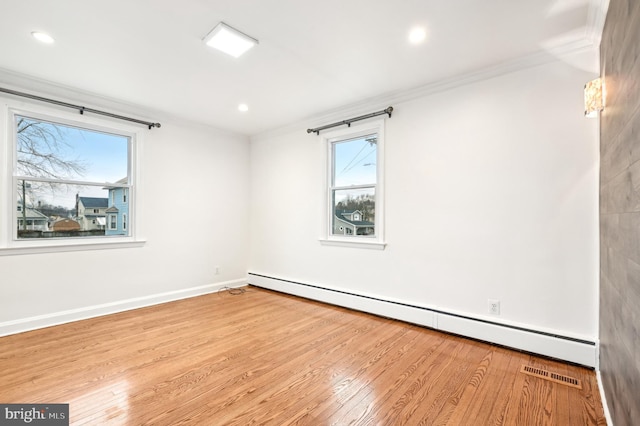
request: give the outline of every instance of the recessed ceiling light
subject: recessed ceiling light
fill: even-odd
[[[252,47],[259,43],[257,40],[221,22],[202,40],[209,46],[215,48],[236,58],[240,56]]]
[[[247,104],[239,104],[238,106],[238,110],[242,112],[247,112],[249,109]]]
[[[36,31],[33,31],[31,34],[35,39],[41,42],[48,44],[52,44],[55,40],[49,35],[45,33]]]
[[[415,27],[410,31],[409,36],[409,41],[413,44],[418,44],[425,40],[426,36],[426,30],[422,27]]]

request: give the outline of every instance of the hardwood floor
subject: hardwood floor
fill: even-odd
[[[594,371],[394,321],[248,286],[245,294],[219,293],[0,338],[0,403],[70,403],[71,425],[192,425],[290,424],[313,425],[605,425]],[[582,380],[582,390],[520,373],[522,363]]]

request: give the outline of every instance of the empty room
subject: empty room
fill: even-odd
[[[0,7],[0,425],[500,425],[635,425],[640,414],[640,2],[629,0],[290,1],[284,0],[6,1]]]

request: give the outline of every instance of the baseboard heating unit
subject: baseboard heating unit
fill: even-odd
[[[469,316],[456,314],[436,309],[431,309],[397,301],[390,301],[374,297],[321,286],[309,283],[305,283],[254,273],[248,273],[248,283],[254,286],[302,297],[415,324],[532,353],[559,359],[593,368],[597,368],[597,346],[595,342],[512,325],[503,324]]]

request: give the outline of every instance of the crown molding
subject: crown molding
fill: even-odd
[[[191,120],[187,117],[172,114],[159,110],[113,98],[76,88],[52,82],[47,80],[6,69],[0,67],[0,86],[19,91],[23,91],[35,95],[52,97],[58,100],[74,104],[84,104],[84,106],[112,110],[120,114],[126,114],[144,120],[161,122],[163,126],[167,122],[204,130],[209,132],[213,131],[220,135],[232,137],[239,137],[248,141],[247,135],[219,128],[199,121]],[[14,96],[0,92],[0,96],[12,97]]]
[[[40,95],[52,96],[62,101],[72,103],[81,103],[95,107],[116,109],[121,112],[129,114],[135,114],[143,119],[148,119],[153,115],[157,115],[160,111],[153,111],[146,108],[95,93],[56,83],[40,78],[7,69],[0,68],[0,84],[8,88],[33,94]]]
[[[391,106],[456,88],[487,80],[515,72],[555,62],[565,62],[570,56],[593,51],[598,47],[586,37],[575,41],[541,49],[531,54],[512,59],[490,66],[436,81],[420,86],[404,90],[391,92],[332,109],[322,114],[307,117],[288,125],[251,135],[251,141],[256,141],[282,135],[299,130],[303,132],[308,128],[321,126],[330,122],[342,120],[345,116],[365,114],[373,109],[382,109]]]

